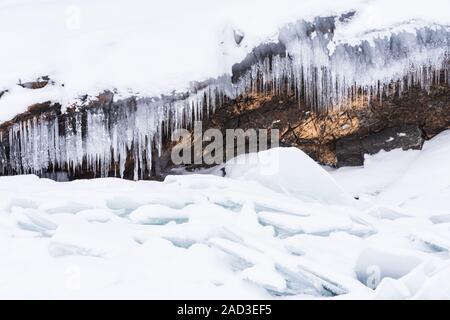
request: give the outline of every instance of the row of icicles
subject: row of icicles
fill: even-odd
[[[346,47],[336,49],[332,56],[324,59],[323,45],[315,47],[312,42],[304,44],[302,48],[285,56],[268,57],[252,66],[237,83],[231,84],[231,77],[222,77],[185,98],[168,102],[160,99],[139,99],[134,106],[118,102],[106,108],[94,108],[63,115],[47,113],[11,125],[6,133],[0,130],[0,174],[42,174],[48,171],[65,171],[71,174],[79,172],[93,172],[102,177],[111,176],[123,177],[127,167],[127,161],[132,160],[133,176],[135,180],[147,178],[153,174],[152,167],[155,157],[161,156],[164,139],[169,138],[174,129],[189,127],[193,122],[211,114],[226,101],[241,95],[257,93],[295,97],[304,107],[317,112],[335,110],[363,98],[369,103],[374,98],[378,99],[395,94],[400,95],[411,86],[418,86],[428,92],[434,84],[449,83],[449,47],[421,48],[411,49],[410,56],[394,60],[390,57],[377,58],[375,54],[383,51],[379,48],[365,47],[363,52],[370,52],[370,59],[361,59],[361,51]],[[352,57],[353,52],[358,56]]]

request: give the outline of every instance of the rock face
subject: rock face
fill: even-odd
[[[364,154],[374,154],[381,150],[389,151],[396,148],[411,149],[420,149],[424,141],[431,138],[441,131],[450,128],[450,91],[448,85],[442,83],[431,88],[429,93],[418,87],[414,87],[403,93],[401,97],[395,95],[382,100],[374,99],[367,108],[367,101],[362,101],[358,104],[354,104],[340,110],[323,113],[310,112],[302,103],[297,101],[292,97],[286,97],[262,95],[255,95],[244,98],[238,99],[231,104],[218,110],[215,114],[204,122],[204,129],[213,128],[241,128],[245,130],[251,128],[280,129],[280,145],[285,146],[293,146],[301,149],[314,159],[323,164],[334,166],[363,165]]]
[[[400,96],[394,95],[381,100],[372,99],[369,105],[365,100],[339,110],[319,113],[312,112],[293,96],[284,96],[253,94],[226,101],[211,114],[203,119],[203,130],[214,128],[222,130],[224,134],[226,129],[278,129],[280,133],[280,145],[300,148],[312,158],[322,164],[334,166],[345,166],[362,165],[366,153],[372,154],[382,150],[388,151],[395,148],[412,149],[419,149],[425,140],[450,127],[450,92],[448,84],[442,83],[430,88],[429,93],[419,87],[413,87]],[[28,111],[1,125],[0,174],[17,174],[12,163],[11,151],[20,158],[22,149],[27,147],[16,143],[16,149],[11,149],[9,133],[11,128],[20,123],[33,126],[34,118],[54,124],[51,130],[59,135],[59,146],[65,146],[69,143],[87,143],[87,125],[89,117],[101,115],[106,118],[105,127],[111,129],[123,119],[119,116],[125,109],[138,110],[135,98],[114,102],[112,93],[105,93],[83,107],[69,108],[66,113],[61,113],[61,106],[48,102],[29,106]],[[44,167],[36,174],[58,180],[66,180],[104,176],[121,176],[128,179],[147,179],[161,179],[174,168],[169,155],[174,145],[170,138],[170,133],[162,127],[159,150],[153,149],[149,160],[152,166],[146,166],[146,158],[141,165],[146,167],[145,172],[136,167],[136,161],[141,161],[132,150],[138,145],[132,143],[125,159],[120,159],[123,170],[120,175],[117,164],[106,165],[85,157],[75,157],[79,163],[75,166],[62,166],[64,157],[74,156],[64,151],[59,162],[57,160],[57,148],[53,149],[54,163],[62,163],[57,167]],[[128,130],[135,130],[136,122],[122,126],[122,135]],[[106,161],[114,161],[114,151],[109,159],[107,150],[103,150]],[[186,169],[195,169],[199,165],[192,165]],[[100,153],[101,145],[99,150],[95,149],[93,154]],[[33,157],[28,157],[28,161],[34,161]],[[79,132],[78,136],[72,133]]]
[[[364,154],[374,154],[382,150],[389,151],[397,148],[401,148],[405,150],[410,149],[421,149],[424,141],[420,128],[416,125],[404,125],[406,126],[399,127],[387,128],[379,132],[363,137],[356,135],[348,136],[338,140],[336,144],[336,152],[337,166],[356,166],[363,165],[364,161]]]

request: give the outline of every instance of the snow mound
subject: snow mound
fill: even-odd
[[[238,180],[255,181],[266,187],[278,192],[303,199],[320,201],[325,203],[334,204],[349,204],[355,201],[345,192],[326,171],[302,151],[296,148],[274,148],[269,150],[239,156],[227,162],[224,167],[226,177]],[[221,167],[218,172],[223,172]]]
[[[408,171],[402,175],[380,195],[380,200],[396,204],[406,208],[411,207],[431,210],[444,213],[450,209],[449,203],[450,189],[450,166],[435,165],[440,162],[449,163],[450,159],[450,131],[445,131],[434,138],[428,143],[424,145],[422,152],[417,157],[414,161],[409,164]]]
[[[395,219],[408,214],[412,211],[427,217],[436,222],[447,220],[446,216],[450,210],[450,166],[444,166],[440,163],[450,163],[450,131],[446,130],[424,144],[422,151],[414,150],[405,151],[395,150],[389,152],[381,151],[375,155],[366,155],[364,167],[358,168],[344,168],[329,171],[345,190],[352,194],[374,199],[383,206],[374,210],[370,213],[375,216],[383,216],[388,219]],[[394,211],[392,206],[398,207]]]

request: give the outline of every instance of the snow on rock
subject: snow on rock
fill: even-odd
[[[439,162],[448,162],[450,159],[450,131],[445,131],[438,135],[423,147],[423,151],[413,162],[409,164],[408,171],[402,175],[379,196],[381,201],[394,203],[403,208],[417,208],[431,210],[436,212],[439,211],[443,213],[450,209],[448,198],[450,195],[450,166],[436,166],[435,164]]]
[[[0,122],[9,120],[11,116],[25,109],[31,98],[37,103],[49,100],[61,102],[64,108],[81,95],[95,95],[106,90],[116,90],[118,97],[135,95],[152,97],[188,91],[193,81],[202,82],[209,79],[231,74],[233,65],[241,61],[258,45],[281,40],[296,63],[291,64],[285,59],[275,59],[271,66],[264,62],[252,72],[274,70],[264,75],[264,86],[275,81],[274,91],[280,89],[282,76],[294,71],[288,78],[289,82],[298,85],[301,74],[308,80],[302,88],[314,106],[326,107],[345,98],[351,85],[355,81],[367,92],[375,91],[374,85],[379,80],[383,86],[391,80],[397,80],[411,71],[414,76],[409,78],[408,83],[420,83],[427,87],[432,79],[432,71],[442,65],[442,50],[446,44],[445,28],[450,22],[447,14],[449,1],[442,0],[418,1],[395,1],[381,0],[309,1],[281,0],[275,5],[270,0],[217,1],[213,4],[206,0],[185,1],[179,0],[158,1],[132,0],[119,0],[112,3],[106,0],[87,1],[81,0],[24,0],[16,1],[4,0],[0,5],[0,39],[9,48],[0,52],[0,59],[3,63],[0,78],[0,92],[7,91],[0,100]],[[18,83],[35,80],[43,76],[49,76],[56,84],[35,90],[17,88]],[[314,101],[312,89],[323,90],[319,101]],[[311,28],[315,17],[323,17],[323,21]],[[240,83],[247,88],[252,88],[246,84],[248,77]],[[318,73],[315,81],[312,77],[315,69]],[[329,22],[336,17],[336,27]]]
[[[408,198],[412,189],[421,190],[423,169],[441,173],[435,186],[444,187],[447,161],[434,161],[448,158],[447,147],[450,136],[444,133],[425,144],[423,151],[392,151],[397,157],[385,152],[373,156],[385,165],[324,171],[300,151],[281,148],[249,156],[273,161],[276,154],[278,171],[269,175],[262,164],[225,164],[228,177],[217,174],[198,174],[168,177],[162,182],[148,181],[132,182],[114,178],[57,182],[30,176],[0,177],[0,298],[187,298],[252,299],[266,298],[413,299],[449,298],[449,227],[445,211],[423,210],[412,205],[399,207],[398,203]],[[402,195],[395,186],[402,181],[399,176],[408,177],[409,188]],[[356,201],[341,189],[336,180],[353,194],[360,194],[363,199]],[[417,193],[423,204],[434,199]],[[448,190],[435,188],[438,198]],[[388,201],[390,192],[402,198]]]
[[[366,159],[363,167],[351,169],[345,168],[329,171],[334,178],[340,183],[347,192],[367,198],[373,199],[385,206],[398,206],[396,212],[408,215],[409,212],[420,213],[425,216],[445,216],[450,210],[450,204],[448,200],[450,196],[450,167],[439,165],[450,161],[450,130],[441,133],[425,144],[422,151],[412,150],[407,151],[395,150],[388,152],[382,151],[372,156],[366,155]],[[382,215],[387,215],[385,211]]]

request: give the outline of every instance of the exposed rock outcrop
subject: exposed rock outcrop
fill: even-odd
[[[364,154],[374,154],[382,150],[389,151],[397,148],[401,148],[405,150],[412,149],[421,149],[424,139],[422,132],[417,125],[407,125],[400,127],[393,127],[387,128],[379,132],[363,137],[356,135],[349,136],[339,139],[336,144],[336,161],[337,166],[354,166],[363,165],[364,161]]]
[[[448,85],[443,84],[431,87],[430,93],[418,87],[413,87],[401,96],[393,96],[385,98],[381,101],[375,97],[368,108],[363,101],[340,110],[323,113],[315,113],[310,111],[292,97],[267,96],[259,95],[238,99],[230,105],[220,109],[209,119],[205,121],[204,129],[213,128],[241,128],[245,130],[252,128],[262,128],[266,129],[275,128],[280,130],[280,144],[286,146],[294,146],[300,148],[320,163],[335,166],[362,165],[364,153],[373,154],[383,149],[387,151],[397,148],[410,149],[421,148],[423,141],[450,127],[450,91]]]
[[[421,148],[423,141],[450,127],[450,92],[448,84],[442,83],[434,86],[427,92],[419,87],[414,87],[403,93],[401,97],[393,95],[380,101],[375,97],[367,108],[367,101],[362,101],[339,110],[320,113],[312,112],[294,97],[267,95],[250,95],[227,101],[213,113],[203,119],[203,131],[210,128],[229,129],[280,129],[280,145],[298,147],[320,163],[333,166],[362,165],[364,153],[373,154],[383,149],[388,151],[395,148],[412,149]],[[11,152],[22,152],[10,149],[9,128],[20,123],[32,123],[34,118],[40,121],[58,121],[57,132],[69,144],[71,134],[67,128],[75,129],[78,120],[80,128],[80,139],[86,136],[87,111],[100,110],[108,127],[113,125],[124,108],[136,109],[137,103],[135,97],[115,102],[112,93],[107,92],[83,106],[69,108],[65,113],[61,113],[61,105],[47,102],[30,106],[26,112],[0,125],[1,138],[0,159],[3,174],[20,173],[12,170]],[[91,178],[98,176],[120,176],[118,165],[111,165],[105,173],[100,163],[95,166],[89,163],[87,158],[80,158],[79,168],[63,166],[53,167],[44,168],[37,174],[57,179]],[[151,166],[142,165],[146,171],[141,173],[138,169],[138,178],[162,178],[174,167],[170,158],[171,149],[174,145],[168,131],[163,130],[160,152],[152,148]],[[132,146],[123,162],[123,177],[130,179],[136,178],[136,168],[135,163],[137,159]],[[187,168],[197,168],[198,164]]]

